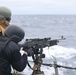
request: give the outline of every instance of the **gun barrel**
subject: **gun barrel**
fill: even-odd
[[[66,40],[66,37],[65,39],[62,35],[61,38],[57,39],[50,39],[53,40]]]

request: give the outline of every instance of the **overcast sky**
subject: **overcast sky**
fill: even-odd
[[[6,6],[11,9],[12,13],[15,14],[76,14],[76,0],[0,0],[0,6]]]

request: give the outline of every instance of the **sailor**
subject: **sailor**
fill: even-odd
[[[6,7],[2,6],[0,8],[0,36],[3,36],[4,35],[4,31],[9,24],[11,19],[11,14],[12,14],[10,9]]]
[[[4,36],[0,37],[0,75],[7,75],[11,75],[11,69],[10,72],[7,74],[7,69],[10,65],[16,70],[20,72],[23,71],[26,66],[27,62],[27,57],[28,53],[26,52],[25,51],[21,57],[20,48],[18,44],[18,42],[19,42],[23,39],[25,34],[23,30],[19,27],[14,25],[10,25],[5,29]]]

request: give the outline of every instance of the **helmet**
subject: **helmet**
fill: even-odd
[[[24,37],[25,33],[24,32],[20,27],[13,25],[9,25],[5,30],[4,35],[11,39],[13,41],[17,43],[21,41]]]
[[[11,13],[10,9],[6,8],[8,7],[1,6],[0,9],[0,15],[4,16],[5,20],[7,17],[7,19],[11,19]]]

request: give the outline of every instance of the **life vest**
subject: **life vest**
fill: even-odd
[[[5,59],[3,57],[3,53],[1,52],[4,52],[7,45],[10,41],[11,40],[5,37],[0,37],[0,75],[5,75],[6,73],[7,67],[9,66],[9,62]]]

